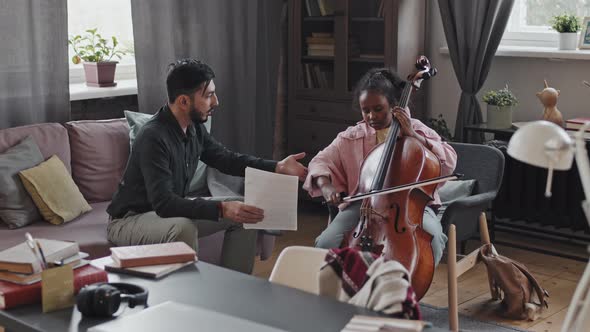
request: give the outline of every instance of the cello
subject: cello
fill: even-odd
[[[428,289],[432,281],[435,265],[431,244],[432,236],[423,229],[422,220],[426,204],[432,200],[437,184],[457,177],[457,175],[441,176],[441,165],[437,156],[413,137],[399,136],[400,125],[397,119],[393,117],[387,139],[368,153],[362,164],[359,180],[358,195],[344,198],[343,201],[350,202],[362,199],[360,219],[356,228],[345,238],[344,246],[356,247],[362,250],[384,255],[386,260],[396,260],[406,267],[410,274],[412,286],[418,299],[422,298]],[[421,55],[416,62],[417,73],[409,76],[400,98],[399,107],[406,109],[413,90],[420,88],[422,81],[428,79],[436,74],[436,69],[431,67],[428,59]]]

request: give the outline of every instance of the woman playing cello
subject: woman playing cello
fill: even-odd
[[[385,141],[394,116],[400,124],[400,135],[414,137],[437,157],[440,163],[442,176],[452,174],[456,164],[456,154],[450,145],[442,141],[438,134],[418,120],[411,118],[409,109],[402,109],[397,106],[406,83],[396,74],[388,69],[371,69],[362,77],[355,88],[353,106],[361,111],[362,121],[338,134],[332,143],[316,155],[309,165],[309,172],[303,187],[314,197],[322,195],[328,203],[339,205],[340,212],[316,240],[316,247],[333,248],[340,246],[346,234],[353,230],[359,221],[361,202],[343,203],[339,193],[344,192],[354,195],[358,193],[360,171],[365,158],[373,148]],[[447,239],[435,211],[441,202],[435,190],[433,201],[424,209],[423,222],[424,230],[433,236],[431,244],[436,265],[440,261]]]

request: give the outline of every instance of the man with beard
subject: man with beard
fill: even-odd
[[[253,268],[256,245],[256,231],[243,229],[243,223],[257,223],[264,219],[264,211],[254,206],[247,205],[236,199],[224,200],[186,199],[190,182],[200,160],[224,173],[236,176],[244,176],[246,167],[296,176],[304,180],[308,169],[297,161],[304,157],[303,153],[292,155],[278,162],[259,158],[230,151],[212,137],[203,124],[219,104],[215,91],[214,73],[210,66],[198,60],[184,59],[170,65],[166,81],[168,101],[149,122],[144,125],[136,137],[124,175],[107,211],[111,217],[107,228],[108,240],[118,246],[138,245],[182,241],[197,250],[197,238],[225,230],[221,266],[250,274]]]

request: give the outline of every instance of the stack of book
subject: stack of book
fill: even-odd
[[[89,255],[79,251],[78,243],[45,239],[37,239],[38,245],[42,249],[45,262],[41,263],[38,257],[25,242],[0,252],[0,309],[12,308],[19,305],[41,303],[41,275],[44,263],[48,269],[55,266],[70,265],[74,270],[74,280],[75,292],[85,285],[108,281],[107,274],[102,270],[89,265],[85,258]]]
[[[312,32],[311,37],[306,37],[307,47],[307,54],[310,56],[329,56],[333,57],[335,49],[335,40],[332,33],[320,32]]]
[[[38,259],[25,242],[18,245],[0,252],[0,280],[14,283],[24,285],[35,283],[41,280],[42,267]],[[43,252],[48,265],[62,265],[66,264],[71,266],[75,269],[89,264],[85,259],[88,255],[79,251],[78,243],[45,239],[37,239]]]
[[[319,56],[334,57],[335,53],[335,39],[332,33],[324,32],[312,32],[310,37],[306,37],[307,51],[307,56]],[[359,56],[360,52],[360,46],[358,41],[355,37],[350,37],[348,43],[348,52],[349,57],[355,57]]]
[[[590,122],[590,117],[580,117],[578,118],[570,119],[566,121],[566,129],[571,130],[577,130],[581,128],[586,122]],[[586,130],[590,132],[590,129]]]
[[[192,264],[197,260],[196,252],[184,242],[174,242],[168,243],[111,248],[111,255],[109,260],[104,262],[104,268],[106,271],[133,275],[137,276],[157,279],[162,277],[185,266]]]

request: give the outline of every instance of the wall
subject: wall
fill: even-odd
[[[128,95],[126,96],[122,96],[103,98],[71,101],[71,120],[97,120],[119,118],[125,117],[123,111],[126,110],[138,112],[138,102],[137,95]]]
[[[506,83],[519,99],[519,104],[514,112],[513,121],[528,121],[540,119],[543,109],[534,93],[543,89],[543,79],[547,79],[550,85],[561,91],[558,107],[566,119],[581,116],[590,116],[590,89],[581,84],[582,80],[590,80],[590,60],[559,60],[507,57],[495,57],[487,79],[478,96],[479,101],[486,90],[502,88]],[[433,64],[439,71],[437,76],[429,82],[427,107],[429,116],[436,116],[441,112],[453,132],[461,90],[457,81],[449,55],[440,53],[440,47],[447,46],[437,1],[430,0],[429,5],[429,29],[428,54]],[[482,110],[485,119],[485,103],[481,102]]]

